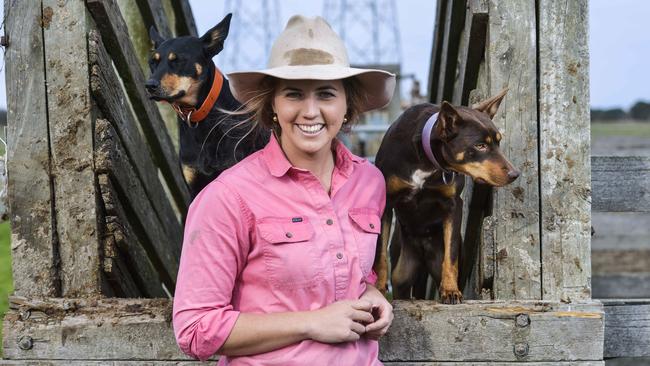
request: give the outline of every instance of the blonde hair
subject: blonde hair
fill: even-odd
[[[227,111],[223,110],[223,112],[231,115],[248,115],[242,122],[252,124],[251,131],[259,127],[269,129],[275,132],[278,137],[281,133],[279,125],[273,122],[273,114],[272,104],[275,94],[275,89],[278,79],[267,75],[261,82],[259,86],[252,96],[239,108],[235,111]],[[365,96],[362,91],[361,84],[355,77],[342,79],[346,97],[346,102],[347,106],[346,117],[348,122],[343,125],[342,131],[346,133],[350,132],[351,126],[358,122],[358,119],[362,112],[362,106],[366,103]]]

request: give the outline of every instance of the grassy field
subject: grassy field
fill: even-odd
[[[12,282],[10,248],[10,230],[9,221],[0,224],[0,344],[2,344],[2,319],[8,307],[7,295],[13,291]],[[2,356],[2,349],[0,346],[0,359]]]
[[[591,124],[591,135],[594,137],[617,136],[628,136],[645,137],[650,138],[650,121],[646,122],[638,122],[627,121],[623,122],[618,122],[606,123],[600,122]]]

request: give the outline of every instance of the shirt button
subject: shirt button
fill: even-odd
[[[288,232],[285,234],[287,238],[291,238],[292,237],[292,233],[290,232]]]
[[[342,252],[341,254],[340,252],[336,254],[336,256],[338,259],[342,259],[343,257]]]
[[[327,225],[333,225],[333,220],[331,219],[327,219],[326,222]]]
[[[374,229],[375,225],[374,227],[374,224],[370,223],[369,226],[370,228]]]

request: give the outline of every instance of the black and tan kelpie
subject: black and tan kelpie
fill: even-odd
[[[391,252],[393,297],[399,299],[410,298],[410,291],[419,274],[425,271],[430,274],[438,287],[441,301],[445,303],[460,303],[462,299],[458,278],[459,255],[462,243],[461,226],[463,203],[460,195],[464,185],[464,178],[455,175],[469,175],[476,183],[497,186],[504,186],[514,181],[520,174],[504,156],[498,147],[502,137],[492,121],[507,90],[472,107],[453,106],[445,101],[439,106],[427,103],[414,106],[406,110],[391,126],[386,133],[376,156],[375,163],[385,176],[387,188],[387,200],[374,268],[379,278],[377,285],[379,289],[385,292],[387,283],[387,249],[393,208],[395,212],[397,226],[391,244]],[[397,254],[392,247],[399,248]]]
[[[153,26],[150,30],[150,36],[153,48],[149,62],[152,76],[144,84],[152,100],[169,103],[178,115],[179,131],[180,160],[183,174],[193,197],[204,187],[225,170],[253,152],[262,148],[268,141],[271,132],[260,128],[251,131],[250,124],[240,123],[247,116],[233,116],[222,111],[235,111],[241,106],[231,94],[228,81],[214,64],[212,58],[222,50],[228,33],[232,14],[228,14],[222,21],[199,38],[190,36],[185,36],[164,40]]]

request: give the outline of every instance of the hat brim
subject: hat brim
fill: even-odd
[[[263,70],[235,72],[228,74],[230,89],[234,97],[241,103],[245,103],[255,96],[261,82],[266,76],[270,76],[287,80],[301,80],[305,79],[316,80],[337,80],[352,77],[356,77],[360,83],[365,98],[362,98],[362,112],[384,107],[389,103],[393,95],[396,82],[395,75],[383,70],[354,68],[335,65],[309,65],[305,66],[285,66]]]

